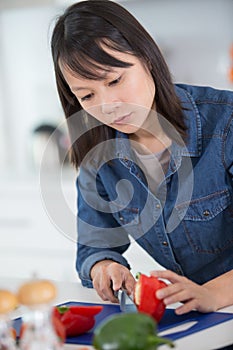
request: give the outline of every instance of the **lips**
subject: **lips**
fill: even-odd
[[[112,123],[113,124],[118,124],[116,125],[124,124],[128,123],[128,122],[131,117],[131,113],[128,114],[123,116],[115,119]]]

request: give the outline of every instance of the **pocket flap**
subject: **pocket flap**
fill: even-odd
[[[139,223],[139,212],[138,208],[126,208],[116,213],[116,214],[118,221],[121,225],[127,225],[125,224],[135,225]]]
[[[213,218],[226,208],[230,203],[230,195],[228,189],[220,191],[191,201],[187,203],[182,203],[176,207],[179,217],[184,220],[201,221],[207,221]]]

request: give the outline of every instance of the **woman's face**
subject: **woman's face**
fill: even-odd
[[[106,49],[108,53],[120,60],[133,64],[132,66],[125,68],[112,67],[110,72],[103,71],[103,79],[97,80],[86,79],[74,74],[61,64],[61,70],[65,79],[71,90],[78,100],[82,108],[85,110],[99,121],[115,129],[129,134],[137,132],[143,125],[146,121],[149,113],[153,107],[155,94],[155,85],[149,70],[142,63],[138,58],[132,55]]]

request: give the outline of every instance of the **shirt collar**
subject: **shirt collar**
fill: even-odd
[[[185,123],[187,127],[187,137],[186,146],[181,148],[181,155],[193,157],[201,155],[202,145],[202,139],[201,120],[199,112],[196,104],[192,96],[184,89],[175,84],[175,89],[176,93],[180,100],[182,105],[186,109],[182,112],[184,113]]]

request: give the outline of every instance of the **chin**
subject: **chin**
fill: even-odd
[[[123,124],[125,125],[120,125],[114,126],[114,130],[115,129],[121,132],[128,134],[132,134],[138,131],[141,128],[138,126],[127,124]]]

